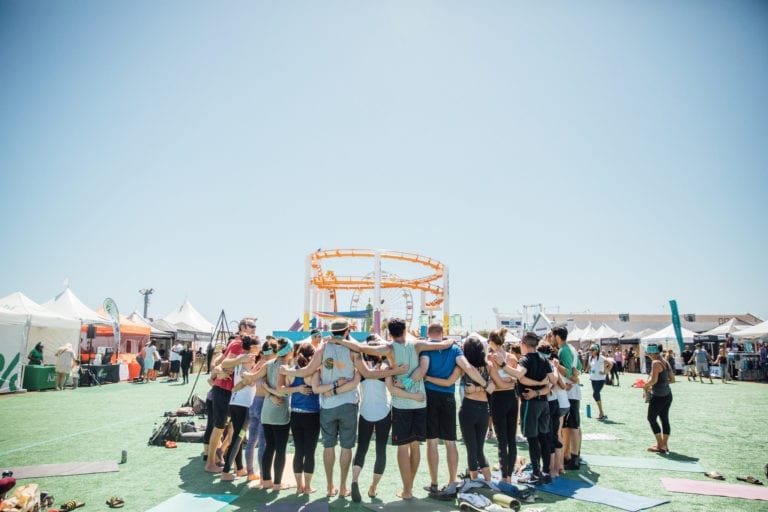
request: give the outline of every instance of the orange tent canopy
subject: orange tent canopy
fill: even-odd
[[[151,327],[131,321],[126,317],[120,314],[120,324],[119,322],[121,336],[124,335],[140,335],[149,336],[151,331]],[[112,325],[96,325],[96,336],[103,337],[114,336]],[[102,306],[95,311],[105,316],[109,317]],[[87,332],[87,325],[82,325],[82,332]]]

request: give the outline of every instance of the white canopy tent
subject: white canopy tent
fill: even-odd
[[[207,345],[211,340],[215,326],[202,316],[187,299],[185,302],[176,310],[163,317],[163,320],[173,325],[177,330],[176,336],[178,340],[185,342],[188,341],[192,343],[193,352]]]
[[[619,333],[606,324],[604,322],[594,333],[594,339],[598,340],[607,339],[619,339]]]
[[[645,347],[652,343],[662,345],[664,349],[672,348],[678,357],[680,356],[680,350],[673,324],[669,324],[667,327],[641,338],[639,346],[639,353],[641,370],[644,374],[646,372],[645,363]],[[685,328],[681,327],[681,333],[684,343],[693,343],[696,333]]]
[[[83,325],[93,324],[112,325],[112,320],[98,313],[81,302],[77,296],[68,288],[67,288],[53,298],[41,305],[47,309],[63,316],[79,319]]]
[[[521,338],[518,337],[509,331],[505,334],[504,343],[517,343],[521,341]]]
[[[580,341],[591,341],[596,339],[595,337],[596,329],[592,327],[591,321],[587,326],[582,332],[580,337]]]
[[[0,308],[6,311],[26,316],[27,320],[27,329],[25,335],[25,342],[22,348],[22,360],[26,365],[26,355],[39,341],[44,343],[43,360],[44,364],[55,364],[55,353],[58,349],[68,343],[75,347],[79,342],[81,324],[79,319],[62,315],[49,310],[33,301],[20,292],[16,292],[0,299]]]
[[[25,345],[27,326],[27,315],[0,308],[0,358],[3,362],[0,377],[0,393],[14,392],[22,388],[22,364],[26,362],[26,354],[23,350]]]
[[[756,338],[766,336],[768,336],[768,320],[761,323],[750,327],[748,327],[734,333],[734,335],[740,338]]]
[[[573,328],[568,334],[568,336],[567,341],[572,342],[574,342],[578,344],[578,342],[581,338],[584,331],[584,330],[580,328],[576,325],[574,324]]]
[[[150,337],[173,337],[173,334],[157,328],[153,325],[136,311],[135,311],[128,315],[127,319],[135,323],[146,326],[150,328]]]
[[[708,331],[701,333],[701,335],[718,336],[726,335],[738,332],[743,326],[735,326],[736,318],[732,318],[724,323]]]

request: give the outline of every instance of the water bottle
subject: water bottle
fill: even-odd
[[[591,406],[592,405],[588,404],[586,406],[586,414],[587,418],[591,418]]]

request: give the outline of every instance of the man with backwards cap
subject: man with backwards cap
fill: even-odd
[[[302,369],[292,369],[281,367],[280,372],[291,377],[309,377],[320,367],[319,382],[313,380],[313,392],[320,395],[320,420],[324,450],[323,459],[327,482],[327,497],[339,496],[344,497],[351,495],[346,485],[352,460],[352,450],[356,441],[359,393],[357,387],[360,381],[360,372],[364,371],[360,355],[340,343],[324,343],[316,351],[310,363]],[[342,317],[332,320],[330,328],[332,337],[325,340],[340,342],[348,339],[350,328],[348,321]],[[335,447],[338,441],[341,447],[339,460],[340,470],[340,488],[335,488],[333,481],[333,470],[335,463]],[[404,372],[405,368],[390,370],[392,375]]]

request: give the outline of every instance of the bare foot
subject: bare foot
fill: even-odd
[[[236,471],[236,475],[239,477],[247,476],[247,472],[245,469],[241,469]]]
[[[272,489],[273,485],[271,480],[264,480],[261,485],[261,489]]]
[[[368,488],[368,496],[371,498],[375,498],[377,495],[376,488],[372,486]]]
[[[231,473],[223,473],[221,476],[221,481],[232,481],[236,480],[237,476]]]
[[[297,486],[296,493],[296,495],[300,495],[304,493],[304,491],[303,487]]]
[[[212,466],[206,465],[204,469],[206,472],[213,473],[220,473],[222,472],[222,468],[217,466]]]
[[[338,489],[334,488],[336,487],[332,487],[328,489],[327,493],[327,497],[335,497],[338,493]]]
[[[402,490],[396,493],[396,496],[404,500],[409,500],[413,499],[413,495]]]
[[[348,497],[350,496],[351,492],[350,490],[343,487],[342,487],[339,493],[339,497]]]
[[[304,489],[304,493],[307,494],[311,494],[317,491],[317,489],[310,486],[309,488],[305,487]]]

